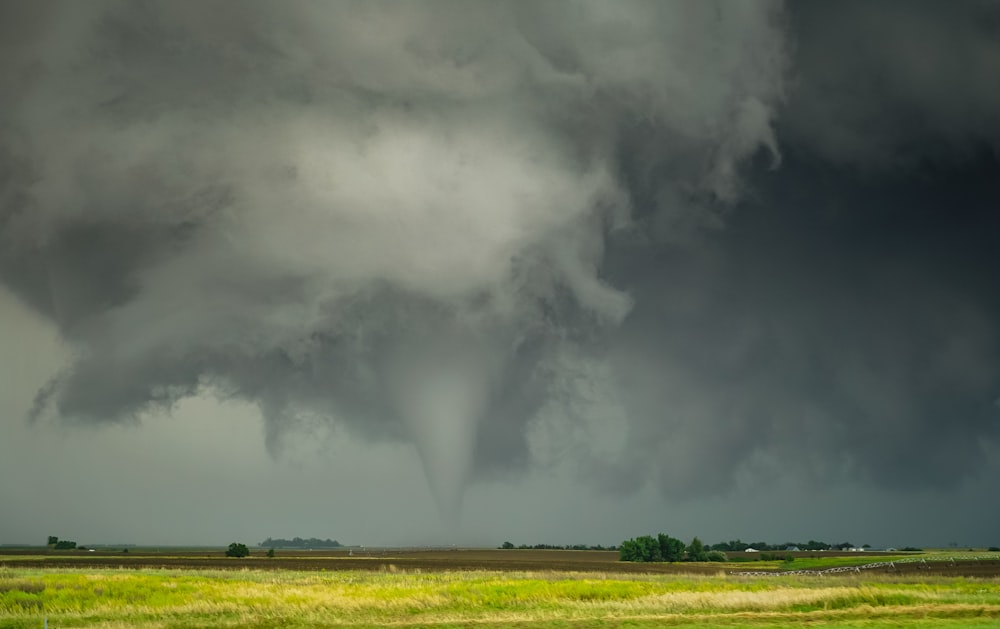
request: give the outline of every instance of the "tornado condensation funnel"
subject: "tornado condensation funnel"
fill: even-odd
[[[493,362],[489,352],[474,344],[466,345],[439,339],[437,343],[428,343],[419,347],[409,347],[399,353],[392,370],[391,385],[397,410],[406,426],[419,453],[429,486],[442,518],[451,526],[457,525],[460,515],[462,498],[472,467],[478,425],[488,402]]]

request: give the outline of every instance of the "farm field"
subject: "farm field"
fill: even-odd
[[[271,570],[329,571],[358,570],[382,571],[390,568],[407,571],[465,570],[602,572],[636,574],[694,574],[715,575],[722,571],[758,571],[817,570],[842,566],[854,566],[893,560],[899,562],[890,572],[904,574],[979,577],[1000,576],[1000,553],[977,553],[972,561],[966,552],[934,552],[913,554],[806,552],[784,553],[795,557],[794,562],[774,561],[746,561],[742,553],[732,553],[740,561],[723,563],[640,563],[620,562],[616,551],[455,549],[348,549],[315,551],[279,550],[274,558],[266,558],[265,551],[256,549],[246,559],[226,559],[220,550],[139,550],[125,554],[115,551],[79,552],[81,551],[0,550],[0,567],[17,568],[37,567],[60,568],[260,569]],[[926,562],[915,561],[926,557]]]
[[[740,576],[733,571],[781,566],[781,562],[709,564],[627,564],[615,561],[615,554],[590,551],[445,551],[388,551],[349,557],[348,551],[279,553],[277,558],[226,559],[221,552],[57,554],[0,553],[0,628],[40,627],[47,616],[50,627],[253,627],[442,626],[599,627],[604,626],[749,627],[1000,627],[1000,559],[926,561],[928,567],[906,571],[874,569],[828,576]],[[843,564],[843,558],[830,557],[830,565]],[[870,556],[857,558],[862,564],[879,558]]]

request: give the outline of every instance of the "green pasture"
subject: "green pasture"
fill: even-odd
[[[795,557],[793,561],[777,560],[728,562],[724,564],[727,569],[742,570],[774,570],[778,571],[795,570],[825,570],[830,568],[859,566],[877,562],[902,561],[913,561],[915,557],[902,555],[880,556],[823,556],[820,552],[814,555]]]
[[[806,624],[813,627],[1000,627],[1000,579],[916,578],[881,574],[831,578],[817,577],[748,578],[724,575],[706,576],[530,572],[403,572],[390,567],[383,572],[306,572],[254,570],[180,570],[136,569],[114,570],[22,568],[0,568],[0,628],[41,627],[46,616],[52,629],[63,627],[224,627],[459,626],[588,627],[611,626],[788,627]]]
[[[882,562],[917,562],[921,561],[932,562],[957,560],[958,561],[973,559],[1000,560],[1000,553],[995,552],[939,551],[883,555],[872,555],[858,556],[846,555],[832,556],[819,552],[813,553],[806,556],[797,556],[791,561],[780,560],[727,562],[722,564],[728,570],[768,570],[779,571],[810,570],[823,571],[831,568],[861,566],[868,564]]]

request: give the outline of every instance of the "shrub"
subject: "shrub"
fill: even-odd
[[[233,557],[240,558],[249,556],[250,552],[248,548],[245,544],[235,542],[230,544],[225,553],[226,557]]]
[[[712,562],[723,562],[727,561],[727,556],[723,552],[719,551],[711,551],[707,553],[707,561]]]
[[[994,546],[990,546],[988,549],[988,551],[993,552],[1000,552],[1000,547]]]

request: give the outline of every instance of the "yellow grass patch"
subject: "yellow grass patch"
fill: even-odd
[[[0,569],[0,627],[37,627],[45,616],[53,626],[142,627],[400,626],[520,624],[533,627],[564,622],[589,625],[632,623],[644,624],[782,627],[810,623],[849,626],[926,627],[928,622],[1000,623],[1000,579],[893,578],[883,575],[828,579],[793,579],[635,574],[470,571],[410,573],[386,568],[384,572],[285,572],[258,570],[234,571]]]

